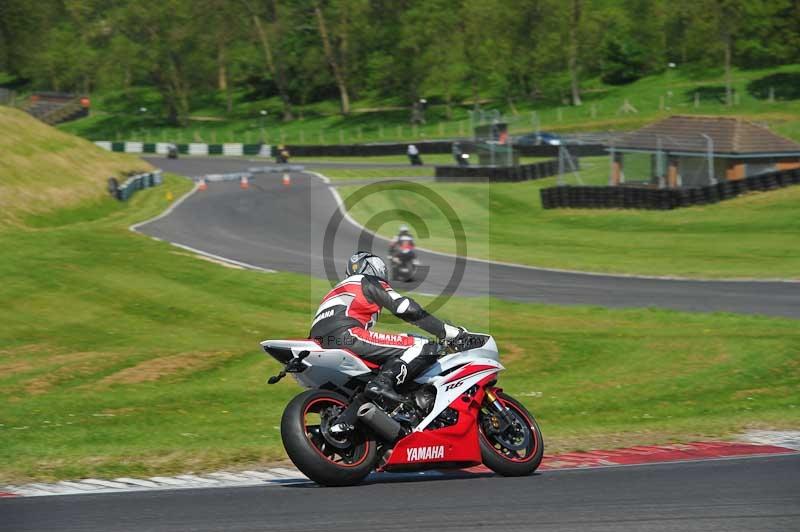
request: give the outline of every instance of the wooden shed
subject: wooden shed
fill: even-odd
[[[800,144],[776,134],[766,128],[737,117],[705,116],[682,116],[678,115],[656,122],[637,130],[616,137],[609,148],[612,159],[610,182],[615,186],[630,181],[646,182],[655,186],[675,188],[703,186],[724,180],[736,180],[770,171],[800,168]],[[626,180],[625,167],[625,154],[648,154],[650,158],[650,175],[629,175]]]

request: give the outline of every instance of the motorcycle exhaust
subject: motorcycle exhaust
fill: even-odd
[[[392,443],[405,434],[401,425],[382,410],[372,403],[366,403],[359,408],[357,414],[359,420],[372,429],[375,433],[388,442]]]

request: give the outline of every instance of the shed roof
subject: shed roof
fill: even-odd
[[[771,154],[800,155],[800,144],[791,140],[775,134],[766,128],[737,117],[701,116],[676,115],[648,125],[638,130],[621,135],[615,138],[613,145],[615,149],[653,151],[661,150],[681,152],[707,152],[708,144],[704,134],[712,139],[714,153],[737,155],[762,155]]]

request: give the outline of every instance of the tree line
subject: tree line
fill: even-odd
[[[95,90],[117,90],[146,85],[159,91],[166,116],[172,124],[185,124],[197,96],[213,93],[232,111],[234,87],[248,87],[253,98],[278,97],[283,118],[290,121],[305,104],[335,98],[342,114],[349,114],[354,100],[390,102],[408,106],[422,98],[445,104],[449,115],[454,104],[498,98],[512,109],[517,102],[547,98],[581,106],[583,83],[598,76],[608,84],[623,84],[666,69],[671,62],[700,69],[711,67],[758,67],[800,62],[800,0],[153,0],[3,0],[0,4],[0,69],[37,89],[88,93]]]

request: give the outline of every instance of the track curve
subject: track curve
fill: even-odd
[[[302,273],[325,278],[323,246],[327,224],[340,211],[331,186],[313,175],[295,173],[290,187],[282,186],[279,174],[258,176],[246,192],[233,182],[213,183],[207,191],[194,194],[167,216],[139,226],[138,230],[149,235],[263,268]],[[608,307],[657,307],[688,311],[749,313],[800,318],[800,282],[673,280],[564,272],[467,259],[461,281],[455,289],[456,296],[492,296],[511,300],[572,305],[596,305]],[[149,158],[150,162],[164,170],[188,176],[241,171],[264,163],[242,159],[188,158],[176,160]],[[353,250],[372,245],[376,254],[384,255],[387,240],[367,233],[345,217],[335,235],[333,264],[339,269]],[[420,261],[431,269],[426,280],[398,288],[430,294],[442,294],[455,269],[456,258],[448,255],[420,251]]]

